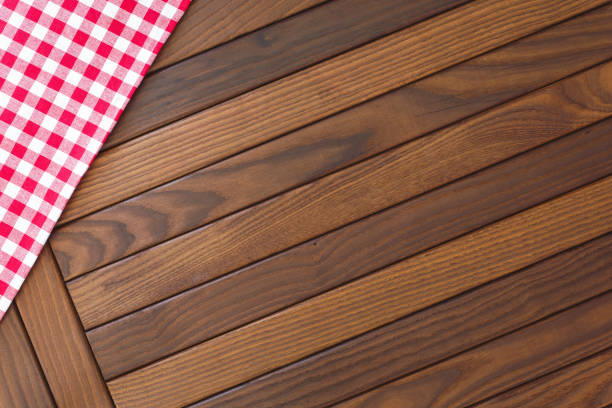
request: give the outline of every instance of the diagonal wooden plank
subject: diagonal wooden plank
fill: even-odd
[[[116,404],[122,407],[138,406],[167,407],[188,404],[287,364],[416,311],[534,263],[607,232],[611,229],[609,220],[612,215],[612,176],[491,225],[314,298],[148,366],[112,380],[108,384]]]
[[[612,346],[612,321],[608,318],[612,305],[612,293],[608,293],[536,324],[491,342],[410,376],[398,380],[341,404],[336,405],[337,408],[404,408],[408,400],[411,408],[465,407],[534,378],[560,368],[575,361]],[[568,406],[566,399],[561,406]],[[537,405],[541,407],[556,405]]]
[[[272,81],[398,30],[469,0],[334,0],[323,5],[206,52],[151,76],[144,80],[109,137],[106,146],[112,146],[130,139]]]
[[[511,408],[515,407],[534,408],[558,406],[603,408],[612,405],[612,348],[570,366],[563,368],[559,371],[509,391],[475,407],[480,408]]]
[[[535,205],[612,173],[612,118],[604,122],[480,172],[393,208],[336,231],[230,275],[139,311],[88,332],[88,338],[105,378],[114,377],[257,319],[441,243],[479,227]]]
[[[250,208],[69,282],[68,287],[80,316],[86,326],[91,327],[173,295],[292,246],[447,183],[609,116],[612,112],[612,61],[587,71],[422,138],[416,140]]]
[[[185,14],[155,60],[149,71],[156,71],[176,63],[245,34],[319,4],[327,0],[192,0]]]
[[[31,347],[29,338],[21,321],[16,307],[12,306],[6,313],[0,325],[0,407],[56,407],[53,398],[46,383],[35,354]]]
[[[51,245],[64,274],[68,276],[91,270],[203,225],[220,217],[327,174],[464,117],[525,93],[577,71],[612,57],[612,5],[609,5],[466,62],[349,110],[212,166],[59,228],[51,236]]]
[[[416,371],[569,307],[612,288],[609,271],[612,266],[612,234],[602,237],[531,266],[524,270],[488,284],[327,350],[258,378],[197,404],[198,408],[247,407],[270,408],[285,406],[296,408],[307,408],[328,406]]]
[[[100,373],[82,328],[49,248],[45,246],[16,299],[24,323],[58,406],[67,408],[98,407],[114,407]]]
[[[105,207],[259,144],[409,83],[602,4],[604,0],[485,0],[468,4],[299,72],[124,144],[120,148],[107,150],[97,158],[86,174],[62,215],[64,222]]]

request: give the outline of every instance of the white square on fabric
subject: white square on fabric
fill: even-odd
[[[40,40],[44,40],[44,39],[47,34],[49,30],[44,26],[40,24],[36,23],[33,28],[31,34],[34,37]]]
[[[9,239],[6,239],[1,248],[0,249],[1,250],[6,253],[10,255],[14,254],[14,253],[17,248],[17,244],[16,244]]]
[[[36,211],[37,211],[41,208],[43,201],[41,198],[34,194],[32,194],[29,199],[26,205]]]
[[[29,175],[33,168],[33,165],[24,160],[20,160],[15,170],[24,175]]]
[[[114,4],[110,2],[107,2],[104,7],[102,11],[102,13],[112,18],[114,18],[116,14],[119,9],[119,7]]]
[[[20,82],[23,77],[23,73],[14,69],[11,69],[5,79],[15,85],[19,85]]]
[[[122,52],[122,53],[126,52],[128,48],[131,43],[126,39],[122,37],[119,37],[114,44],[114,48]]]
[[[72,13],[74,14],[71,14],[67,21],[67,24],[72,27],[76,29],[79,29],[84,19],[80,16],[78,14]]]
[[[139,17],[137,15],[131,14],[126,23],[126,26],[132,29],[137,31],[139,28],[143,20]]]
[[[88,64],[92,61],[95,56],[95,53],[89,49],[84,47],[85,48],[82,48],[80,53],[78,57],[78,59],[87,64]]]
[[[53,104],[63,109],[65,109],[68,105],[70,101],[70,98],[64,94],[60,92],[59,92],[54,99]]]
[[[35,138],[33,138],[30,142],[28,146],[28,149],[37,153],[41,153],[44,148],[47,145],[39,139]]]
[[[24,281],[24,278],[16,274],[13,277],[13,278],[9,284],[10,284],[10,286],[17,290],[19,290],[22,285]]]
[[[46,115],[43,120],[40,126],[49,131],[53,131],[58,122],[58,120],[48,115]],[[40,153],[41,149],[36,152]],[[34,139],[37,140],[39,139]]]
[[[17,217],[17,221],[13,224],[14,228],[23,233],[27,232],[28,229],[30,224],[27,220],[21,217]]]
[[[45,5],[43,11],[44,13],[50,15],[48,16],[55,17],[60,10],[60,6],[50,1],[47,1]]]
[[[18,13],[11,13],[7,21],[8,23],[9,24],[16,28],[20,28],[22,24],[25,17],[22,15]]]
[[[72,43],[70,39],[67,38],[62,35],[60,35],[56,40],[54,44],[54,47],[61,50],[62,51],[66,52],[69,48]]]
[[[39,180],[39,184],[43,185],[43,186],[48,188],[51,186],[55,179],[53,176],[48,173],[45,172],[41,177]]]
[[[59,65],[59,63],[50,58],[47,58],[43,64],[41,68],[44,71],[48,73],[53,74],[55,73]]]
[[[40,82],[35,80],[33,82],[29,88],[29,92],[33,94],[38,97],[42,97],[44,93],[47,88]]]
[[[15,184],[9,181],[4,187],[3,192],[4,195],[6,195],[11,198],[16,198],[20,191],[20,188]]]

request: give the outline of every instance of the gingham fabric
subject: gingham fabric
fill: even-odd
[[[188,5],[189,0],[0,0],[0,320],[5,313],[31,268],[72,193],[100,148],[156,55]]]

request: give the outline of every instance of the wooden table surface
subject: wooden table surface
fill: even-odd
[[[0,329],[0,407],[286,407],[401,408],[606,407],[612,399],[612,3],[597,0],[194,0],[80,185]]]

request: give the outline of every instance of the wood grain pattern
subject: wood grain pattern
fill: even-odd
[[[46,383],[35,354],[30,345],[30,341],[21,321],[16,307],[12,305],[4,316],[0,325],[0,407],[41,407],[56,407],[53,398]]]
[[[486,0],[463,6],[267,85],[126,143],[119,149],[110,149],[99,156],[84,177],[63,214],[63,222],[105,207],[281,135],[436,72],[606,2],[602,0]]]
[[[564,309],[612,288],[609,271],[612,266],[612,235],[607,235],[532,266],[515,274],[473,290],[310,357],[239,386],[195,405],[199,408],[245,407],[272,408],[284,406],[296,408],[310,408],[327,406],[425,367]]]
[[[358,219],[556,138],[608,116],[612,111],[612,63],[607,63],[469,119],[394,149],[204,227],[110,265],[70,282],[68,286],[84,326],[91,327],[140,308],[214,278]]]
[[[608,293],[534,325],[513,333],[414,374],[335,406],[339,408],[417,408],[464,407],[541,375],[546,374],[563,366],[612,346],[612,322],[609,318],[609,312],[612,308],[612,293]]]
[[[612,118],[592,127],[520,156],[334,232],[230,275],[134,313],[91,331],[87,335],[105,378],[113,377],[250,322],[387,265],[499,219],[517,212],[612,173]]]
[[[325,175],[403,142],[521,94],[606,59],[612,56],[612,5],[596,10],[407,86],[371,102],[361,105],[168,184],[59,228],[51,237],[51,245],[59,260],[63,273],[70,276],[89,271],[178,235],[276,194]]]
[[[110,147],[162,126],[326,59],[422,20],[468,0],[377,0],[335,0],[291,18],[276,23],[257,32],[228,43],[150,76],[144,80],[107,141],[106,146]]]
[[[88,343],[70,300],[49,248],[45,246],[16,299],[24,323],[58,406],[67,408],[98,407],[113,407],[107,388],[102,379]]]
[[[327,0],[192,0],[186,12],[163,47],[150,68],[149,73],[176,63],[245,34],[319,4]]]
[[[612,215],[612,177],[607,178],[435,248],[268,317],[198,345],[178,354],[110,381],[108,385],[118,406],[177,406],[191,403],[392,321],[473,287],[500,277],[607,232],[610,228],[609,220]]]
[[[496,397],[484,403],[477,405],[478,408],[511,408],[515,407],[534,408],[559,406],[603,408],[612,404],[612,348],[570,366],[564,368],[559,371],[519,387]]]

